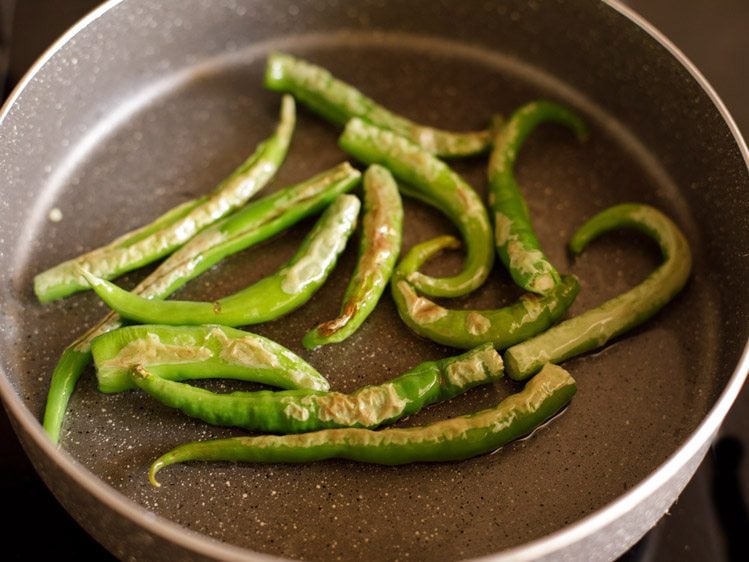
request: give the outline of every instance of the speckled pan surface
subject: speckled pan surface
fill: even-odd
[[[110,3],[58,47],[16,95],[0,122],[0,191],[0,345],[4,398],[34,462],[62,502],[104,544],[122,558],[262,558],[266,555],[314,560],[455,560],[512,551],[518,556],[615,557],[660,516],[688,480],[738,387],[747,335],[748,173],[741,146],[712,98],[668,49],[611,6],[597,2],[304,2],[222,1],[133,2]],[[516,172],[546,251],[561,270],[577,273],[584,287],[571,313],[579,312],[635,284],[659,262],[655,247],[645,239],[625,232],[601,239],[573,264],[563,248],[575,228],[589,215],[619,201],[642,201],[662,208],[684,228],[695,253],[694,275],[684,292],[651,322],[597,354],[566,363],[580,389],[569,410],[537,433],[492,455],[463,462],[390,468],[334,461],[305,466],[184,465],[164,470],[158,491],[147,484],[146,466],[161,452],[183,441],[233,433],[190,421],[132,392],[108,396],[96,392],[92,370],[86,373],[73,400],[61,442],[67,454],[54,452],[32,420],[41,415],[50,372],[64,346],[105,311],[90,293],[41,307],[34,300],[31,280],[35,273],[143,223],[174,205],[209,190],[272,130],[280,97],[261,88],[265,54],[274,49],[287,50],[320,63],[382,103],[418,121],[454,129],[481,128],[489,117],[540,96],[560,100],[576,108],[592,126],[590,141],[580,145],[565,131],[548,126],[533,134],[522,153]],[[301,353],[343,391],[383,380],[449,350],[416,338],[401,324],[388,296],[358,334],[343,344],[306,353],[299,342],[308,328],[335,315],[356,255],[352,244],[328,284],[304,308],[285,318],[253,329]],[[187,286],[180,298],[212,298],[243,287],[285,261],[310,225],[309,220],[273,241],[232,258]],[[337,130],[301,109],[298,128],[288,159],[269,190],[309,176],[345,158],[336,146]],[[508,381],[429,409],[403,423],[417,424],[489,405],[520,387]],[[451,229],[440,214],[408,202],[405,247]],[[489,285],[452,306],[500,307],[518,297],[507,275],[497,267]],[[483,193],[485,159],[457,162],[454,168]],[[434,265],[432,271],[444,274],[460,266],[458,253]],[[140,271],[121,280],[128,287],[144,275]]]

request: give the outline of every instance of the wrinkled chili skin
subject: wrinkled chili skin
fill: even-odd
[[[134,325],[111,331],[94,339],[91,348],[97,372],[98,387],[101,392],[112,393],[134,388],[130,374],[135,365],[140,365],[162,378],[170,380],[188,380],[212,378],[225,378],[257,383],[288,389],[329,390],[329,383],[318,371],[290,350],[273,341],[253,333],[217,325],[188,326]]]
[[[34,280],[34,288],[40,302],[48,302],[88,288],[88,284],[78,271],[82,268],[101,278],[110,279],[153,262],[171,253],[184,244],[203,229],[233,212],[244,204],[270,181],[284,160],[289,148],[296,121],[295,104],[291,96],[284,96],[277,128],[274,134],[259,145],[253,154],[215,188],[212,193],[196,201],[194,207],[187,203],[188,212],[162,215],[155,223],[162,223],[160,228],[156,229],[151,225],[137,231],[135,235],[122,237],[111,244],[62,263],[37,275]]]
[[[232,327],[262,323],[278,318],[304,305],[322,285],[335,266],[338,258],[355,227],[360,207],[359,199],[352,195],[339,195],[324,213],[304,240],[294,256],[276,272],[242,290],[213,302],[199,301],[168,301],[145,298],[126,291],[109,282],[93,276],[87,272],[82,272],[96,293],[114,310],[124,318],[139,322],[178,325],[219,324]]]
[[[489,130],[469,132],[452,132],[419,125],[393,113],[375,102],[348,84],[334,77],[326,69],[284,53],[271,53],[268,58],[264,81],[265,86],[271,90],[291,93],[299,101],[330,122],[342,126],[355,116],[381,128],[387,129],[407,138],[428,152],[443,157],[464,157],[486,152],[490,149],[491,137]]]
[[[174,253],[133,289],[134,293],[151,298],[164,298],[217,263],[222,259],[271,237],[306,217],[323,209],[339,195],[354,188],[362,175],[345,162],[306,181],[287,187],[248,205],[243,209],[202,231],[185,245]],[[70,344],[63,352],[53,371],[43,418],[44,429],[53,442],[58,442],[67,406],[78,380],[91,359],[90,345],[94,338],[120,326],[123,322],[118,314],[111,312]]]
[[[503,376],[503,366],[499,354],[488,344],[458,356],[422,363],[404,374],[378,385],[366,386],[350,394],[303,389],[279,391],[236,392],[220,394],[185,384],[164,379],[141,366],[136,366],[131,375],[137,386],[162,403],[213,425],[238,427],[251,431],[278,433],[297,433],[336,427],[362,427],[373,428],[415,413],[429,405],[450,399],[478,385],[494,382]]]
[[[595,238],[612,230],[624,228],[635,229],[649,236],[659,245],[663,260],[660,266],[638,285],[628,291],[609,300],[597,307],[565,321],[537,336],[507,349],[504,357],[509,377],[518,380],[524,380],[531,376],[547,362],[559,362],[603,346],[613,338],[639,325],[649,319],[671,300],[685,285],[690,275],[692,259],[688,241],[676,224],[659,210],[643,204],[626,203],[614,206],[599,213],[584,223],[572,237],[569,247],[572,254],[577,255]]]
[[[493,236],[486,209],[477,193],[457,174],[444,163],[403,137],[368,124],[358,119],[352,119],[346,126],[339,140],[340,147],[356,158],[368,164],[379,164],[388,168],[397,179],[409,184],[412,189],[424,194],[424,200],[435,206],[449,217],[459,231],[463,239],[466,255],[462,271],[451,277],[435,278],[416,271],[409,276],[409,281],[423,294],[434,297],[457,297],[465,295],[479,287],[489,276],[494,260]]]
[[[572,303],[579,292],[579,283],[573,275],[564,275],[555,287],[545,295],[525,294],[515,303],[504,308],[485,310],[447,309],[420,295],[408,281],[410,273],[418,268],[434,254],[445,248],[457,246],[457,240],[449,236],[443,236],[421,244],[411,249],[398,265],[391,281],[391,293],[401,319],[416,333],[438,343],[457,348],[469,349],[484,343],[490,343],[497,349],[504,349],[544,331],[563,315]]]
[[[340,195],[353,189],[361,182],[361,173],[346,162],[337,165],[295,185],[289,186],[249,204],[237,212],[202,232],[163,263],[147,280],[149,293],[133,291],[154,298],[165,298],[156,294],[170,294],[190,280],[227,257],[279,234],[306,217],[322,212]]]
[[[547,101],[535,101],[523,106],[513,113],[504,126],[497,128],[487,170],[488,182],[488,196],[495,232],[495,242],[498,255],[517,285],[527,291],[543,295],[552,290],[560,281],[560,275],[544,254],[533,227],[527,204],[515,180],[514,167],[519,151],[529,134],[540,124],[550,122],[563,125],[574,131],[580,139],[587,135],[586,126],[578,116],[568,109],[556,103]]]
[[[377,431],[359,428],[330,429],[294,435],[243,437],[189,443],[179,446],[163,455],[150,466],[149,479],[154,486],[159,486],[156,476],[161,469],[175,463],[193,461],[225,461],[259,463],[298,463],[340,458],[362,462],[391,465],[419,462],[437,462],[461,460],[494,451],[513,440],[525,436],[562,410],[571,400],[576,391],[576,382],[563,368],[550,364],[526,384],[523,390],[504,399],[497,406],[471,414],[440,421],[429,425],[404,428],[388,428]]]
[[[387,169],[374,164],[368,168],[363,177],[364,211],[358,261],[354,272],[345,293],[339,316],[315,327],[304,336],[303,345],[309,350],[325,344],[341,342],[353,334],[373,311],[390,279],[399,254],[402,238],[403,208],[397,184]]]

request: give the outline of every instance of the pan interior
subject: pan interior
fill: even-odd
[[[517,178],[528,201],[542,245],[558,268],[579,275],[583,289],[571,312],[575,314],[629,288],[645,277],[660,261],[651,241],[625,231],[602,238],[573,263],[565,253],[565,243],[587,216],[616,203],[638,200],[661,208],[686,230],[696,256],[694,274],[685,291],[652,321],[602,351],[564,364],[578,381],[579,393],[564,414],[529,437],[492,454],[463,462],[384,467],[336,461],[305,465],[190,464],[163,471],[161,489],[152,489],[145,478],[148,465],[160,453],[185,441],[240,433],[196,423],[133,392],[105,396],[96,390],[92,369],[86,372],[73,399],[61,443],[81,464],[146,509],[213,538],[261,552],[302,559],[457,559],[488,554],[547,535],[605,505],[639,482],[667,458],[704,417],[723,383],[710,378],[717,370],[721,336],[716,290],[690,209],[679,189],[624,126],[562,81],[511,59],[455,44],[401,34],[361,34],[299,37],[200,63],[188,73],[165,79],[140,97],[122,101],[120,118],[104,117],[95,137],[80,136],[39,200],[27,237],[35,242],[19,257],[19,313],[12,318],[24,347],[10,360],[19,366],[16,387],[34,413],[41,414],[49,374],[65,345],[106,311],[90,293],[45,306],[35,304],[30,286],[35,273],[137,226],[178,203],[207,192],[272,130],[281,97],[262,88],[264,58],[270,48],[289,50],[317,62],[387,106],[415,120],[451,129],[481,128],[495,111],[507,114],[524,102],[542,97],[560,100],[576,108],[591,123],[591,137],[580,145],[569,132],[553,126],[541,127],[527,142],[518,161]],[[401,324],[388,294],[359,333],[344,343],[307,353],[299,343],[307,329],[335,315],[357,255],[352,240],[333,277],[304,308],[280,320],[250,329],[287,345],[325,373],[336,390],[348,391],[389,378],[425,360],[445,356],[452,351],[416,338]],[[177,298],[208,299],[233,292],[279,267],[292,253],[312,222],[308,220],[271,242],[232,257],[183,289]],[[304,178],[347,158],[336,146],[337,130],[302,109],[291,152],[269,191]],[[400,425],[420,424],[488,406],[521,387],[505,380],[414,416]],[[404,248],[452,229],[441,213],[408,201]],[[495,308],[512,302],[519,294],[498,265],[488,285],[450,307]],[[454,162],[455,169],[484,194],[485,158]],[[461,266],[457,252],[429,265],[434,274],[445,274]],[[121,283],[129,287],[143,276],[142,272],[126,276]],[[238,387],[216,381],[205,386],[219,391]],[[46,220],[52,207],[63,213],[60,222]]]

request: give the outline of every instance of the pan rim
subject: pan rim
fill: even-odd
[[[725,387],[706,416],[679,448],[647,477],[621,496],[581,519],[546,536],[513,548],[481,558],[485,560],[523,560],[540,558],[560,551],[592,535],[615,522],[623,515],[655,493],[675,476],[681,468],[697,455],[714,436],[739,393],[749,373],[749,338],[742,354]],[[108,485],[62,449],[56,446],[48,439],[39,422],[23,402],[11,383],[9,375],[0,366],[0,396],[13,421],[50,461],[69,478],[94,498],[138,527],[143,528],[187,550],[206,556],[229,560],[282,560],[275,556],[253,551],[216,540],[154,514]],[[687,71],[708,96],[727,125],[749,170],[749,151],[733,119],[717,93],[692,62],[656,28],[618,0],[603,0],[604,4],[628,19],[664,47]],[[46,50],[17,84],[0,111],[0,128],[23,91],[45,65],[77,34],[125,0],[108,0],[79,21]]]

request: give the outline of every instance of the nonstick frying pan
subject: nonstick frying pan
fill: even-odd
[[[663,514],[692,475],[747,373],[747,151],[714,93],[676,51],[620,6],[594,2],[190,2],[113,2],[96,11],[59,42],[15,91],[2,115],[2,294],[2,393],[11,418],[39,472],[65,506],[101,542],[122,558],[289,558],[454,559],[487,556],[514,558],[613,558],[627,548]],[[334,461],[307,466],[188,465],[164,471],[161,490],[150,489],[144,469],[158,453],[182,441],[232,433],[188,421],[134,393],[112,396],[99,395],[89,371],[73,400],[60,451],[47,442],[38,424],[50,371],[64,346],[104,311],[90,293],[42,307],[34,301],[30,283],[35,272],[138,225],[175,204],[207,191],[271,130],[279,98],[260,87],[264,56],[271,49],[285,49],[319,62],[385,104],[417,120],[455,129],[481,127],[488,116],[541,96],[560,100],[578,109],[592,125],[592,136],[583,146],[553,126],[539,130],[524,148],[517,172],[545,249],[559,266],[580,276],[584,286],[572,315],[632,286],[657,264],[657,252],[647,240],[625,233],[606,237],[572,263],[563,244],[588,215],[612,204],[633,199],[659,206],[684,228],[695,252],[695,272],[685,291],[651,322],[599,353],[565,363],[580,385],[570,410],[529,438],[491,455],[464,462],[389,468]],[[449,353],[408,334],[386,298],[361,333],[348,343],[306,355],[342,391],[385,379],[427,358]],[[274,268],[290,255],[309,222],[274,241],[229,260],[183,290],[181,298],[203,298],[233,291]],[[303,111],[293,148],[272,189],[310,175],[344,158],[335,146],[336,130]],[[335,313],[355,256],[349,251],[335,277],[302,311],[256,329],[302,352],[298,342],[305,329]],[[416,424],[489,405],[518,388],[507,382],[430,410],[405,422]],[[450,229],[440,214],[409,203],[406,246]],[[518,297],[499,268],[488,286],[459,305],[493,307]],[[454,164],[477,189],[483,189],[483,160],[478,159]],[[437,274],[460,266],[458,253],[432,266]],[[62,211],[60,223],[48,220],[53,207]],[[143,274],[137,272],[121,281],[129,287]]]

